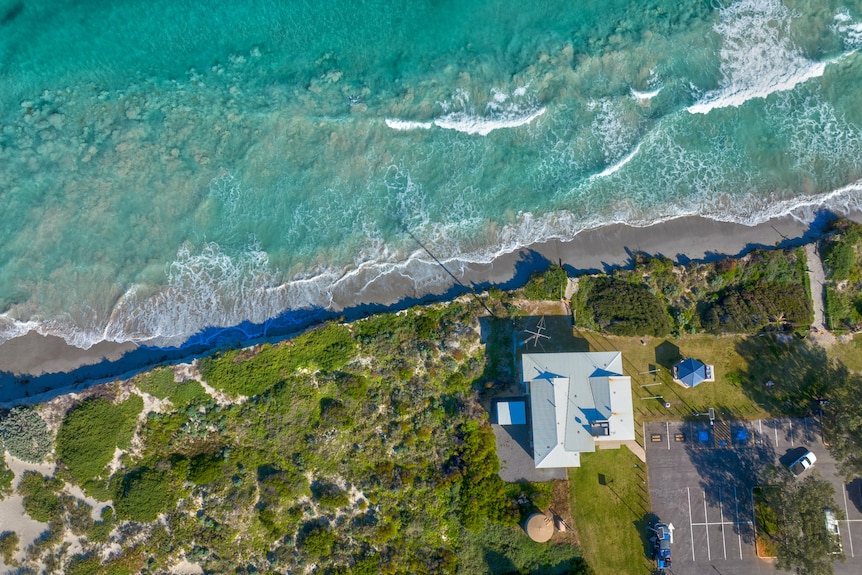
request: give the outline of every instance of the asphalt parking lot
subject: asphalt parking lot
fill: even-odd
[[[753,521],[752,488],[758,484],[758,474],[769,464],[785,465],[809,449],[818,457],[815,467],[824,478],[832,482],[836,489],[835,507],[844,511],[847,519],[840,521],[841,538],[847,561],[834,563],[836,575],[862,574],[862,480],[857,479],[847,485],[837,473],[836,465],[823,444],[819,423],[813,418],[735,422],[717,421],[712,426],[705,416],[701,422],[656,422],[645,424],[644,431],[653,511],[660,521],[673,524],[673,565],[667,572],[674,575],[692,574],[743,575],[776,573],[773,560],[757,557]]]

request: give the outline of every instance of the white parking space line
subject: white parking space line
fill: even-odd
[[[760,444],[763,445],[764,441],[763,437],[762,424],[762,419],[758,420],[758,421],[760,440]]]
[[[851,557],[855,557],[852,540],[852,534],[849,528],[849,521],[847,530],[850,546]],[[846,485],[842,490],[843,497],[845,510],[845,517],[849,517],[848,512],[847,500],[846,493]]]
[[[707,522],[707,526],[705,527],[706,535],[707,546],[708,556],[708,560],[711,560],[711,553],[709,537],[708,528],[708,518],[706,501],[705,496],[705,491],[702,491],[703,495],[703,505],[704,509],[705,521]]]
[[[779,446],[778,445],[778,420],[773,420],[774,422],[774,429],[775,443],[775,447]]]
[[[735,525],[738,523],[731,521],[725,521],[721,522],[700,522],[692,523],[692,525],[697,526],[716,526],[731,525]]]
[[[691,505],[690,488],[687,487],[688,503],[689,516],[690,530],[691,541],[692,555],[692,561],[696,561],[695,556],[693,537],[693,529]]]
[[[736,523],[739,524],[739,513],[738,504],[737,489],[735,485],[734,488],[735,511],[736,519]],[[742,559],[741,533],[737,530],[739,548],[740,560]]]
[[[666,422],[666,431],[667,447],[669,451],[671,447],[670,448],[669,429],[669,422]]]
[[[720,516],[722,537],[724,557],[725,561],[727,558],[727,554],[725,534],[724,523],[723,512],[722,491],[720,486],[719,489],[719,498]]]
[[[789,420],[789,432],[791,447],[795,446],[794,445],[794,440],[792,424],[792,420]]]

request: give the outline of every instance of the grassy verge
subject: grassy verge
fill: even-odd
[[[756,546],[758,556],[762,558],[773,558],[777,556],[776,544],[771,534],[776,532],[777,528],[777,519],[775,510],[770,507],[768,503],[768,490],[776,488],[772,487],[757,487],[753,489],[753,495],[755,512]]]
[[[569,477],[572,490],[572,509],[584,557],[596,575],[620,575],[648,573],[651,566],[645,555],[645,526],[650,506],[646,466],[641,462],[626,448],[616,449],[582,455],[581,467],[570,470]]]

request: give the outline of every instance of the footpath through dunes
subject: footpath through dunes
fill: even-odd
[[[397,269],[371,283],[363,282],[352,287],[345,281],[329,309],[287,311],[285,324],[290,325],[292,313],[299,318],[292,328],[278,331],[278,319],[260,324],[208,329],[206,337],[196,337],[181,348],[137,348],[132,344],[101,344],[86,351],[63,344],[61,340],[32,333],[0,345],[0,405],[42,400],[96,383],[130,375],[163,363],[184,362],[223,347],[239,347],[265,341],[281,341],[316,323],[332,319],[358,319],[371,313],[402,310],[417,304],[449,300],[471,289],[503,288],[512,289],[523,286],[533,271],[546,269],[550,264],[562,262],[572,275],[628,265],[634,252],[661,254],[677,262],[710,261],[744,254],[754,248],[801,245],[820,237],[829,217],[784,216],[753,226],[722,222],[697,216],[677,218],[643,228],[614,224],[583,232],[568,240],[552,240],[503,254],[488,263],[445,262],[446,272],[436,261],[423,261],[422,278],[435,278],[419,288]],[[862,222],[862,212],[849,212],[843,215]]]
[[[828,346],[836,341],[835,336],[829,331],[825,321],[824,304],[824,298],[825,272],[817,243],[810,243],[805,246],[808,265],[809,282],[814,312],[814,321],[811,327],[810,337],[819,344]]]

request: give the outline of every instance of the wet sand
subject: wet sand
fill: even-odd
[[[614,224],[581,233],[569,241],[554,240],[534,245],[502,256],[488,264],[445,264],[452,277],[433,262],[417,262],[413,270],[365,278],[359,273],[351,282],[342,282],[333,292],[333,311],[340,312],[364,305],[395,305],[408,299],[426,298],[448,293],[457,288],[455,278],[465,286],[502,285],[509,289],[524,283],[532,270],[545,268],[549,263],[560,263],[579,272],[602,270],[629,263],[632,252],[661,254],[679,262],[739,255],[754,247],[774,247],[778,245],[801,245],[817,238],[821,233],[809,223],[787,216],[752,227],[719,222],[699,217],[685,217],[643,228]],[[62,339],[31,333],[0,345],[0,372],[12,373],[19,377],[68,372],[79,367],[96,364],[106,359],[115,361],[137,346],[132,343],[117,344],[104,342],[86,350],[67,345]],[[862,221],[862,214],[848,214],[853,220]]]

